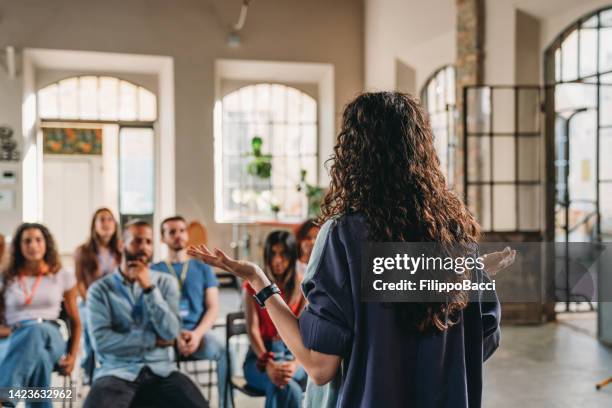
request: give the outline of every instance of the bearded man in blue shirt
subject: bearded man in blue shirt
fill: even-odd
[[[133,221],[126,227],[124,235],[124,255],[122,263],[114,272],[95,282],[88,291],[87,301],[90,335],[93,340],[93,348],[99,365],[94,372],[94,382],[84,404],[85,408],[131,407],[137,403],[161,407],[208,407],[208,404],[195,384],[186,376],[177,370],[174,346],[180,330],[178,282],[169,275],[149,270],[148,265],[152,256],[153,230],[146,221]]]

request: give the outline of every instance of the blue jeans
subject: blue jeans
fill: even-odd
[[[5,357],[0,366],[0,387],[49,387],[51,383],[51,378],[54,367],[66,350],[66,345],[57,326],[49,322],[39,323],[26,323],[20,328],[14,331],[10,336],[11,340]],[[53,403],[49,402],[31,402],[26,404],[27,407],[51,408]]]
[[[0,364],[1,364],[7,352],[10,341],[10,337],[6,337],[8,338],[0,338]]]
[[[301,408],[303,392],[307,377],[303,367],[299,367],[296,371],[293,377],[284,388],[280,388],[274,385],[265,371],[261,373],[256,366],[257,358],[253,351],[249,349],[243,366],[245,378],[249,386],[266,393],[265,408]],[[294,357],[282,341],[264,341],[267,350],[273,352],[275,361],[289,361],[294,360]]]
[[[190,356],[196,360],[211,360],[216,362],[219,402],[219,408],[225,408],[227,369],[227,363],[225,346],[213,333],[205,333],[201,347]],[[228,402],[228,407],[231,407],[231,398]]]
[[[82,336],[81,340],[82,356],[80,364],[83,371],[83,379],[85,384],[91,383],[95,366],[95,362],[94,353],[88,328],[87,307],[86,302],[82,301],[79,304],[79,312],[82,325]]]

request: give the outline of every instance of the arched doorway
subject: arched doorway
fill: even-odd
[[[37,93],[37,106],[40,123],[39,141],[42,147],[42,219],[55,233],[61,253],[67,257],[87,236],[91,214],[97,207],[104,206],[113,209],[123,223],[132,218],[143,218],[152,223],[155,210],[155,135],[154,128],[157,117],[157,99],[154,93],[143,87],[116,77],[87,75],[67,78],[41,88]]]
[[[580,247],[568,243],[612,241],[612,125],[612,8],[608,7],[591,13],[579,19],[563,31],[546,50],[545,59],[547,155],[549,165],[547,169],[548,180],[555,180],[548,188],[550,198],[547,207],[549,222],[548,236],[556,242],[567,243],[556,247],[555,297],[563,305],[558,305],[558,310],[569,311],[592,310],[596,306],[593,300],[595,277],[590,277],[572,266],[575,251]],[[578,256],[590,256],[582,253]]]
[[[432,130],[434,135],[434,141],[440,162],[441,167],[447,180],[449,187],[454,185],[456,141],[456,121],[457,111],[455,93],[456,86],[455,77],[455,67],[452,65],[446,65],[435,71],[426,81],[421,91],[421,100],[428,113]]]

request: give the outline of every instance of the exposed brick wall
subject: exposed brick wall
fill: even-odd
[[[456,69],[457,109],[458,115],[456,123],[457,146],[456,153],[455,180],[455,187],[458,194],[463,198],[463,184],[464,180],[463,167],[464,142],[463,137],[463,87],[467,85],[477,85],[483,83],[484,75],[484,32],[485,25],[484,0],[457,0],[457,44]]]

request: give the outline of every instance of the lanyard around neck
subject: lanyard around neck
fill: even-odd
[[[171,262],[167,261],[165,261],[166,264],[170,272],[174,274],[177,278],[179,282],[179,290],[181,290],[182,292],[183,285],[187,275],[189,267],[189,260],[188,260],[184,262],[182,267],[181,274],[179,275],[173,266]]]
[[[25,281],[25,278],[22,274],[19,278],[19,282],[23,293],[25,297],[25,305],[30,305],[39,286],[42,280],[43,274],[38,274],[35,282],[30,290],[28,290],[27,285]]]

